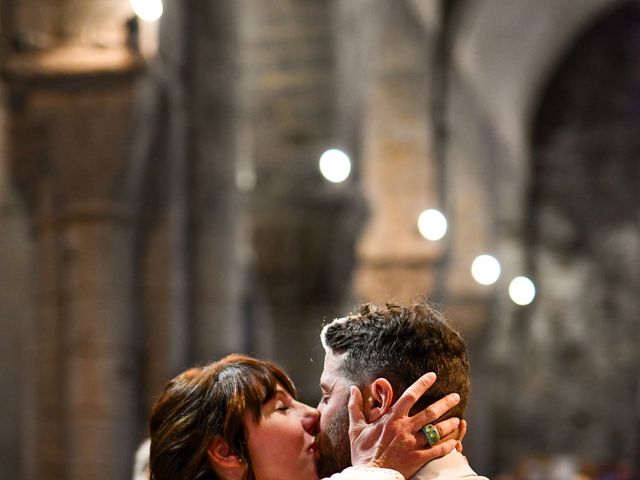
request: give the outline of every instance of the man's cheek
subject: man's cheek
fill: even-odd
[[[321,412],[320,423],[320,429],[321,431],[325,431],[328,426],[330,425],[333,415],[332,409],[327,407]]]

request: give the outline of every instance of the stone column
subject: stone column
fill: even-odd
[[[237,57],[236,0],[220,0],[215,2],[196,1],[185,4],[186,40],[182,60],[191,66],[184,79],[187,120],[187,199],[189,206],[189,265],[192,282],[192,328],[191,342],[192,360],[196,362],[209,362],[225,354],[243,350],[243,332],[240,309],[241,295],[240,203],[236,184],[237,128]]]
[[[362,181],[370,208],[371,214],[357,248],[359,262],[355,275],[355,289],[358,296],[365,301],[383,302],[390,300],[408,302],[420,294],[431,294],[434,288],[436,268],[443,255],[443,242],[429,242],[420,235],[416,224],[420,213],[428,208],[443,208],[439,199],[438,165],[435,156],[432,136],[433,120],[428,113],[432,93],[425,88],[432,80],[433,73],[429,68],[433,54],[433,42],[403,3],[377,2],[375,13],[379,15],[376,23],[371,22],[371,43],[369,85],[359,120],[362,131]],[[367,17],[354,18],[349,32],[360,32],[356,26]]]
[[[12,171],[31,213],[36,244],[36,262],[38,279],[36,329],[33,333],[35,357],[31,359],[36,373],[33,391],[33,419],[27,432],[33,478],[90,480],[124,478],[129,475],[136,422],[135,403],[137,377],[133,307],[133,230],[130,222],[134,214],[132,207],[138,186],[138,166],[129,161],[128,147],[135,93],[134,84],[140,68],[139,58],[129,50],[95,49],[76,46],[61,46],[38,53],[15,55],[7,65],[6,72],[9,94],[10,155]]]
[[[28,218],[22,207],[9,175],[5,146],[7,141],[6,134],[4,92],[0,89],[2,102],[0,109],[0,313],[0,376],[3,380],[4,387],[0,389],[0,404],[3,408],[0,412],[0,478],[17,479],[22,477],[20,454],[23,450],[21,416],[21,412],[25,404],[24,388],[31,371],[24,362],[26,346],[22,333],[33,331],[33,288],[32,263],[33,245],[28,228]]]
[[[331,318],[343,312],[345,297],[350,297],[354,239],[361,221],[361,210],[356,210],[361,197],[357,183],[351,180],[339,185],[330,184],[323,179],[318,169],[318,160],[323,151],[330,148],[351,146],[336,144],[346,139],[335,134],[337,102],[333,1],[303,2],[241,0],[241,34],[242,76],[246,90],[241,130],[249,133],[247,152],[255,163],[255,185],[251,192],[252,245],[260,291],[251,292],[253,297],[263,298],[258,320],[271,325],[269,329],[252,329],[249,334],[257,352],[281,363],[292,376],[300,390],[302,400],[317,402],[317,385],[323,358],[318,336],[324,316]],[[263,330],[272,332],[270,339]]]

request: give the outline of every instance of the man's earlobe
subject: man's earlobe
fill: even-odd
[[[207,451],[209,462],[212,468],[216,469],[216,467],[224,469],[237,468],[243,465],[242,460],[228,445],[221,436],[217,435],[210,441]]]
[[[386,378],[378,378],[372,382],[367,390],[368,397],[365,403],[365,412],[368,422],[372,422],[376,420],[386,413],[390,409],[393,404],[393,388],[390,383]]]

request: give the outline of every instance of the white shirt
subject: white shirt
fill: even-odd
[[[435,459],[429,462],[412,477],[411,480],[453,480],[464,479],[489,480],[485,477],[479,476],[472,470],[464,456],[455,450],[450,453],[440,458]]]
[[[368,467],[350,467],[340,472],[335,474],[330,477],[329,480],[405,480],[404,476],[398,472],[394,470],[384,468]]]

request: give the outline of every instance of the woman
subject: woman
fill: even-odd
[[[189,369],[171,380],[152,410],[150,425],[151,437],[150,467],[152,480],[317,480],[315,436],[318,430],[319,414],[317,410],[295,400],[295,387],[287,375],[273,363],[241,355],[229,355],[219,361],[203,367]],[[398,434],[397,429],[374,424],[368,425],[361,421],[352,438],[352,462],[360,467],[335,476],[337,480],[349,478],[386,479],[405,478],[396,472],[382,468],[361,468],[366,467],[398,467],[404,451],[419,448],[425,449],[425,441],[409,431]],[[455,428],[457,418],[436,424],[443,437]],[[354,388],[352,399],[357,397],[359,402],[351,401],[349,406],[352,422],[359,417],[356,408],[361,399]],[[405,416],[411,405],[406,405],[396,419],[395,427],[412,420]],[[433,453],[438,456],[452,450],[451,439]]]

